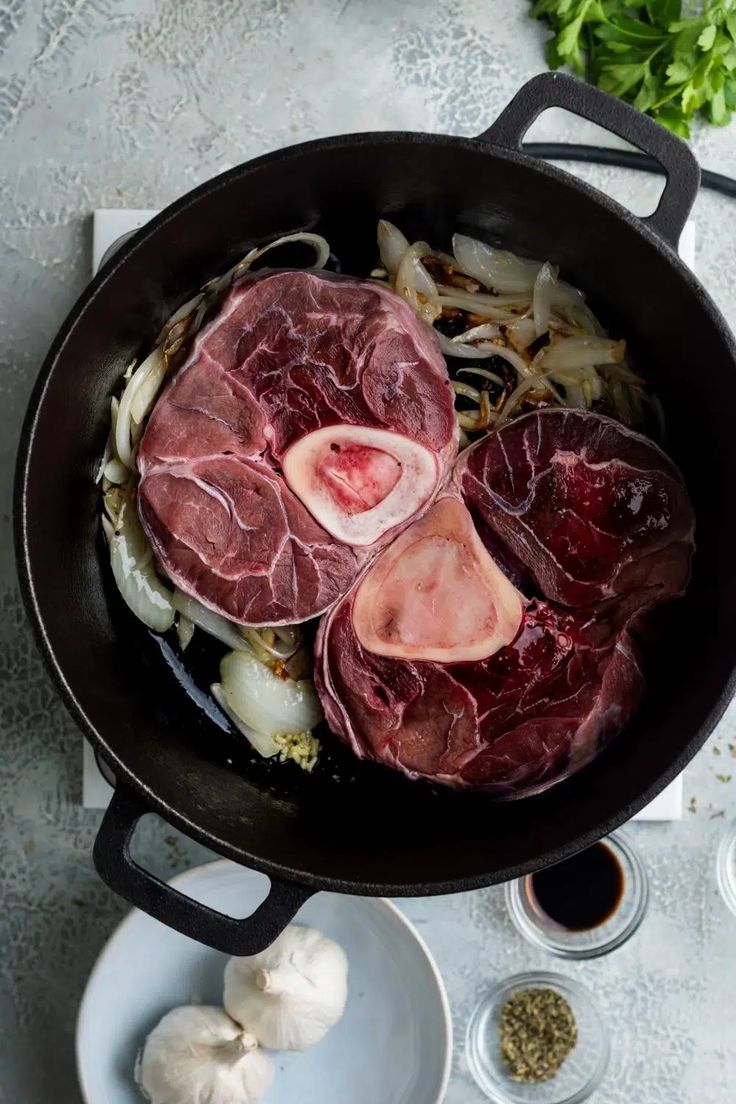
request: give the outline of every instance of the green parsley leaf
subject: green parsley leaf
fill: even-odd
[[[692,120],[699,114],[718,127],[728,124],[736,107],[736,0],[640,0],[535,0],[530,14],[546,23],[552,32],[545,49],[550,68],[566,65],[607,91],[622,98],[683,137],[688,137]]]
[[[667,85],[673,85],[680,84],[688,80],[692,71],[692,66],[683,60],[675,60],[666,68]]]
[[[690,128],[688,123],[681,112],[676,107],[667,107],[661,109],[654,113],[654,118],[663,125],[679,136],[686,139],[690,137]]]
[[[709,105],[708,116],[710,120],[714,125],[721,126],[725,125],[730,121],[731,113],[726,107],[725,92],[721,89],[715,93]]]
[[[669,24],[680,18],[682,5],[680,0],[651,0],[646,5],[647,12],[651,23],[664,29],[668,28]]]
[[[608,65],[602,73],[599,84],[603,89],[623,98],[643,80],[646,75],[645,67],[637,63],[632,64],[616,64]]]

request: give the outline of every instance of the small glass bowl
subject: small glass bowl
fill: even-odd
[[[736,820],[729,825],[721,839],[717,852],[716,863],[716,873],[719,890],[725,902],[731,911],[736,915]]]
[[[609,1037],[596,1005],[589,991],[570,978],[542,971],[517,975],[497,985],[483,998],[471,1016],[466,1035],[466,1054],[469,1067],[478,1086],[495,1104],[581,1104],[599,1087],[606,1073],[610,1051]],[[530,988],[550,988],[562,995],[569,1004],[575,1017],[578,1037],[576,1045],[553,1078],[539,1083],[515,1082],[508,1074],[501,1052],[498,1026],[502,1009],[507,1000],[520,990]]]
[[[538,908],[529,890],[531,875],[506,884],[505,897],[508,910],[517,930],[531,942],[560,957],[571,959],[586,959],[604,955],[625,943],[638,929],[647,911],[649,896],[649,887],[646,871],[638,854],[622,833],[614,833],[602,841],[611,849],[619,863],[623,874],[623,894],[617,907],[608,919],[596,927],[581,931],[572,931],[556,923]]]

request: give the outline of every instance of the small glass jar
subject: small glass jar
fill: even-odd
[[[470,1070],[480,1089],[496,1104],[583,1104],[600,1085],[606,1073],[610,1051],[609,1036],[594,999],[588,990],[572,979],[552,973],[539,971],[521,974],[503,981],[486,994],[472,1014],[466,1033],[466,1056]],[[499,1026],[502,1009],[507,1001],[519,991],[532,988],[551,988],[560,994],[569,1004],[575,1018],[577,1033],[577,1042],[555,1076],[545,1081],[535,1083],[517,1082],[510,1077],[501,1053]]]
[[[600,842],[610,849],[621,870],[622,888],[619,900],[612,912],[603,922],[584,930],[571,930],[556,922],[539,907],[534,894],[531,874],[505,885],[506,904],[517,930],[531,942],[561,957],[572,959],[592,958],[608,953],[626,942],[639,927],[646,913],[649,897],[648,878],[640,857],[623,833],[615,833]]]
[[[733,914],[736,915],[736,820],[727,827],[719,845],[716,860],[716,873],[719,890],[725,902]]]

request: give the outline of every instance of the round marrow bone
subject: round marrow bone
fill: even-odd
[[[400,434],[380,429],[347,425],[321,428],[305,436],[289,448],[283,457],[282,468],[286,482],[314,517],[332,536],[349,545],[360,546],[371,545],[391,529],[403,523],[423,508],[436,489],[440,475],[437,456],[424,446]]]
[[[515,639],[522,620],[523,607],[521,595],[494,562],[477,535],[470,514],[462,502],[451,496],[442,496],[423,517],[402,533],[366,572],[356,591],[353,615],[354,630],[361,645],[376,655],[446,663],[477,661],[491,656]]]

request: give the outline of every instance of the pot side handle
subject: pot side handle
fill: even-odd
[[[302,905],[315,892],[311,888],[272,878],[268,896],[248,918],[237,919],[224,915],[189,897],[159,879],[135,862],[130,853],[129,845],[138,820],[151,810],[132,791],[118,783],[102,821],[94,846],[93,857],[97,872],[109,887],[136,907],[177,931],[212,948],[230,955],[247,956],[260,952],[270,945],[285,928]]]
[[[696,196],[700,182],[700,166],[686,143],[658,123],[622,101],[577,78],[555,72],[548,72],[534,77],[522,87],[490,127],[478,136],[477,140],[490,142],[514,150],[520,150],[522,140],[531,125],[542,112],[551,107],[562,108],[599,125],[653,157],[664,170],[666,183],[657,208],[653,214],[641,220],[676,250],[680,236]]]

